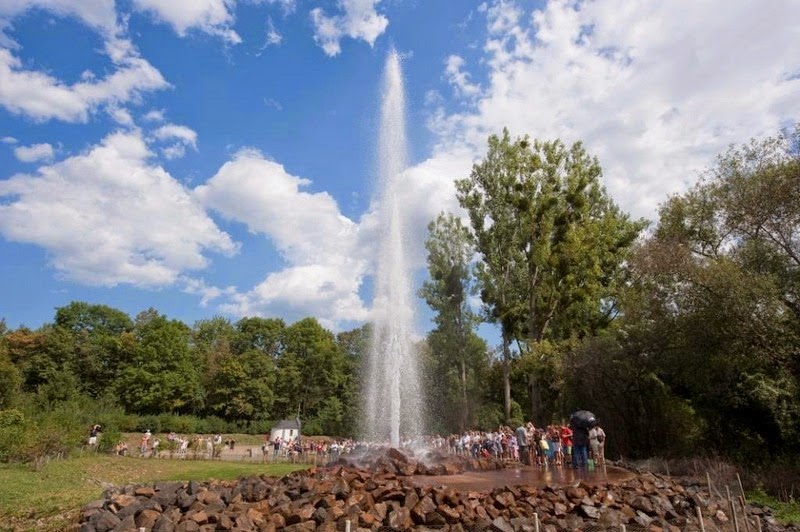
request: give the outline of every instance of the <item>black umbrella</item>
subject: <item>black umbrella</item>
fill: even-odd
[[[590,429],[595,426],[598,422],[596,416],[592,412],[585,410],[580,410],[573,413],[570,419],[570,423],[573,427],[577,427],[581,428]]]

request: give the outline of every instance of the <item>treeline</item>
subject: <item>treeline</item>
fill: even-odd
[[[427,243],[430,278],[420,292],[436,313],[435,328],[427,335],[427,365],[433,417],[445,431],[533,418],[538,425],[559,421],[580,407],[593,410],[604,423],[611,455],[633,457],[719,454],[742,462],[763,463],[800,453],[800,129],[726,151],[689,192],[669,198],[661,207],[656,223],[632,220],[618,208],[600,185],[601,167],[578,143],[568,147],[559,141],[544,142],[504,135],[490,137],[487,156],[474,166],[470,176],[457,181],[458,199],[468,216],[468,224],[445,212],[430,225]],[[498,325],[503,343],[490,357],[475,328],[483,321]]]
[[[367,328],[334,334],[310,317],[287,326],[281,319],[245,318],[235,322],[219,317],[198,321],[192,327],[150,309],[132,318],[118,309],[77,301],[56,310],[54,322],[37,329],[0,330],[0,411],[6,411],[6,426],[19,421],[20,414],[34,420],[70,404],[73,412],[84,412],[78,425],[99,422],[114,430],[175,430],[179,432],[266,432],[279,419],[301,417],[305,434],[352,434],[358,410],[357,370],[366,341]],[[10,409],[18,412],[9,419]]]

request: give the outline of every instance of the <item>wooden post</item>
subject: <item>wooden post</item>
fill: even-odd
[[[350,520],[346,520],[345,523],[345,532],[351,532],[351,522]]]
[[[735,509],[735,505],[731,497],[729,488],[726,484],[726,493],[729,504],[729,506],[733,519],[735,532],[739,532],[740,531],[739,527],[737,514]]]
[[[745,505],[746,503],[746,497],[741,480],[739,473],[737,472],[736,477],[737,475],[737,479],[741,494],[741,496],[744,502]]]
[[[701,532],[705,532],[705,529],[703,517],[701,508],[697,505],[696,510],[697,515],[699,522],[700,530]]]
[[[760,517],[758,516],[756,516],[756,524],[757,532],[762,532],[761,521]]]
[[[626,526],[625,524],[621,524],[621,532],[627,532]]]
[[[749,521],[747,515],[747,511],[744,496],[739,496],[738,499],[741,506],[744,524],[745,525],[745,529],[747,532],[751,532],[750,531]]]
[[[708,487],[709,499],[712,495],[712,485],[709,473],[707,472],[706,471],[707,483]]]
[[[540,525],[538,513],[539,512],[535,512],[534,515],[534,524],[535,532],[540,532]]]

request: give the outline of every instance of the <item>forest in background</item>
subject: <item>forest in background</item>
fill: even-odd
[[[688,192],[666,199],[655,223],[629,219],[602,188],[600,163],[579,144],[512,138],[508,132],[490,137],[487,155],[456,185],[465,220],[444,212],[430,224],[427,242],[429,276],[418,293],[434,311],[434,327],[420,344],[431,431],[447,433],[532,420],[538,425],[562,420],[579,407],[594,410],[609,434],[608,455],[628,457],[718,455],[741,463],[764,464],[799,456],[800,437],[800,129],[729,149]],[[369,343],[369,326],[334,334],[310,317],[289,325],[280,319],[251,317],[233,321],[218,316],[189,325],[149,309],[133,317],[117,309],[84,301],[57,308],[53,321],[37,329],[0,327],[0,461],[30,460],[80,444],[90,423],[101,423],[110,436],[119,431],[234,432],[264,433],[279,419],[301,417],[305,434],[355,435],[359,411],[360,367]],[[481,322],[495,323],[503,336],[501,346],[490,346],[475,332]]]

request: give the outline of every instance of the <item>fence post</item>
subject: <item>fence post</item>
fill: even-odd
[[[726,484],[726,491],[727,497],[729,504],[730,510],[732,514],[734,525],[735,532],[739,532],[739,528],[738,519],[734,503],[731,497],[729,488]]]
[[[705,528],[701,508],[697,505],[696,510],[697,515],[699,522],[699,524],[701,532],[705,532]]]

